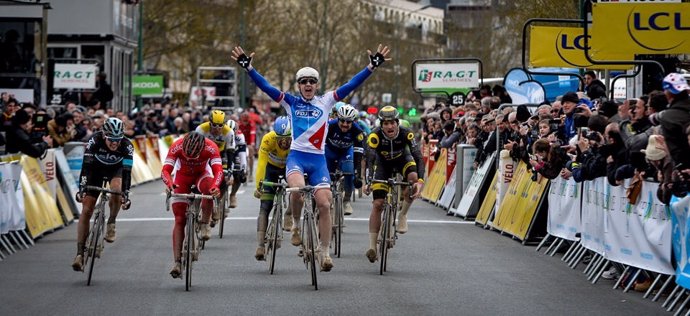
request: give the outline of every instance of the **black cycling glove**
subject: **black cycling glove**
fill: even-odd
[[[237,58],[237,62],[242,68],[247,69],[251,64],[251,62],[252,58],[247,56],[246,54],[242,54]]]
[[[382,65],[385,61],[385,59],[383,55],[379,52],[378,52],[374,55],[369,55],[371,64],[374,69]]]

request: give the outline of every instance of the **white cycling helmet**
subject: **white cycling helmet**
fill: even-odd
[[[299,69],[296,74],[296,79],[298,82],[301,78],[308,77],[315,78],[318,82],[319,80],[319,74],[317,70],[313,68],[309,67],[304,67],[300,69]]]
[[[227,126],[234,131],[236,130],[236,126],[237,126],[235,121],[233,119],[229,119],[226,123]]]
[[[348,104],[341,106],[337,111],[338,118],[342,120],[349,121],[353,121],[356,119],[357,115],[357,111],[355,108]]]

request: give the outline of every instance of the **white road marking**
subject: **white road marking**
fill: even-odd
[[[143,222],[166,221],[172,221],[175,219],[172,217],[150,217],[148,218],[118,218],[117,221],[120,222]],[[454,221],[448,220],[408,220],[408,222],[413,223],[445,224],[475,224],[471,221],[462,221],[458,220]],[[227,220],[233,221],[237,220],[240,221],[249,220],[254,221],[258,218],[254,217],[228,217]],[[350,217],[345,219],[348,221],[368,221],[368,218],[352,218]]]

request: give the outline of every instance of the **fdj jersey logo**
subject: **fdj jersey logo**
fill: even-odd
[[[295,116],[302,118],[317,118],[321,116],[323,112],[320,109],[316,108],[313,108],[309,109],[300,109],[295,111]]]
[[[433,79],[438,79],[446,81],[458,81],[469,78],[476,77],[478,71],[468,70],[462,70],[454,72],[452,71],[430,71],[427,69],[422,69],[419,74],[418,81],[425,82],[429,82]]]
[[[628,16],[627,30],[631,39],[644,48],[655,51],[661,51],[670,50],[678,47],[683,44],[690,34],[690,12],[679,11],[675,12],[636,12],[634,7],[630,12]]]

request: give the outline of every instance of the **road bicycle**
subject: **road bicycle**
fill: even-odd
[[[186,223],[181,255],[182,257],[182,271],[185,276],[185,290],[189,291],[191,287],[193,262],[198,260],[199,253],[203,247],[201,246],[203,242],[200,235],[200,226],[199,222],[201,201],[205,199],[214,201],[214,212],[220,203],[212,196],[195,193],[176,193],[168,192],[166,200],[166,210],[169,211],[171,198],[183,198],[189,201],[188,207],[186,213]],[[194,191],[194,186],[191,190]]]
[[[104,181],[103,187],[86,185],[84,190],[91,191],[98,191],[99,193],[98,199],[94,211],[94,216],[93,223],[86,241],[87,248],[86,248],[84,260],[84,266],[89,266],[88,271],[87,286],[90,286],[92,278],[96,258],[100,258],[104,248],[104,240],[105,214],[109,199],[109,194],[121,195],[121,192],[117,191],[113,191],[105,188],[107,181]]]
[[[407,182],[403,181],[398,181],[392,177],[386,180],[372,180],[372,183],[386,184],[389,188],[384,204],[381,225],[377,243],[379,247],[380,271],[380,275],[387,271],[388,255],[389,249],[393,248],[398,237],[397,234],[397,213],[400,207],[399,202],[401,201],[402,195],[401,195],[403,187],[411,185]]]
[[[319,234],[317,229],[315,213],[316,204],[314,198],[314,193],[317,189],[326,188],[330,188],[330,185],[322,185],[314,186],[306,185],[308,186],[293,188],[288,188],[284,191],[291,193],[297,193],[302,194],[304,198],[304,202],[302,210],[302,229],[301,236],[302,242],[300,246],[300,252],[306,267],[310,271],[312,284],[315,288],[315,290],[318,290],[317,274],[317,270],[316,270],[318,258],[316,251],[318,247],[318,238]]]
[[[280,177],[279,182],[261,181],[259,186],[262,188],[270,187],[275,189],[274,200],[272,214],[269,224],[266,231],[264,246],[265,248],[265,254],[269,259],[269,269],[270,275],[274,273],[276,253],[277,249],[280,248],[283,238],[283,231],[282,227],[283,219],[283,209],[287,208],[285,196],[286,183],[282,181],[282,177]]]
[[[332,245],[334,249],[334,254],[340,259],[342,247],[342,236],[344,224],[343,198],[344,196],[344,177],[347,176],[354,175],[351,173],[344,173],[337,169],[336,172],[330,174],[331,180],[331,190],[333,197],[333,202],[331,205],[333,211],[332,214]]]

